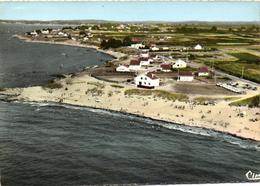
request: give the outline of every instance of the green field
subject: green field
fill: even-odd
[[[247,53],[229,53],[229,55],[233,55],[232,56],[237,58],[237,60],[235,61],[216,61],[214,62],[214,66],[215,68],[230,74],[238,77],[242,77],[242,70],[243,72],[243,78],[256,82],[260,83],[260,58],[257,56]],[[205,62],[205,64],[210,66],[212,64],[209,62]]]
[[[260,107],[260,94],[257,95],[246,99],[244,99],[237,101],[232,102],[230,105],[235,106],[243,106],[256,107]]]

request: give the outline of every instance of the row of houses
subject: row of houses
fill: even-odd
[[[136,76],[134,80],[135,85],[139,87],[154,88],[160,85],[160,80],[153,72],[149,72],[147,73],[143,73]],[[190,82],[194,80],[194,74],[192,71],[188,70],[180,70],[178,73],[177,81],[179,81]],[[208,76],[209,74],[207,67],[202,67],[198,69],[198,76]]]
[[[116,71],[121,72],[125,72],[138,71],[142,69],[142,67],[147,67],[153,63],[154,59],[151,58],[146,56],[147,57],[141,57],[134,59],[131,60],[129,65],[119,65],[116,69]],[[187,63],[183,60],[182,59],[178,59],[172,63],[161,63],[161,64],[157,69],[165,72],[169,72],[173,69],[187,68]]]
[[[153,44],[153,46],[152,44],[149,48],[150,50],[155,52],[157,51],[164,50],[166,51],[170,49],[169,47],[165,46],[159,48],[159,47]],[[131,43],[130,48],[138,49],[142,49],[146,47],[147,46],[142,43],[134,43],[136,44],[132,44]],[[192,48],[195,50],[203,50],[204,48],[199,44],[196,45]],[[187,48],[185,47],[182,49],[186,50]]]

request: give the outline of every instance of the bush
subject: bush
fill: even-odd
[[[111,87],[118,88],[124,88],[124,86],[119,85],[115,84],[112,84]]]
[[[99,96],[103,95],[103,91],[97,88],[97,87],[93,87],[95,88],[89,89],[84,93],[88,94],[91,93],[93,97],[94,96]]]
[[[47,85],[46,84],[45,88],[54,89],[58,89],[63,87],[64,86],[60,83],[56,82],[52,80],[50,81],[49,81]]]

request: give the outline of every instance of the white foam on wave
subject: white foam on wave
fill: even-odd
[[[63,107],[69,109],[84,110],[89,111],[95,113],[108,115],[122,118],[134,119],[132,120],[144,122],[150,124],[155,125],[166,128],[170,130],[175,130],[183,132],[188,133],[204,136],[216,138],[232,144],[237,145],[242,148],[249,149],[253,149],[259,151],[260,151],[260,143],[255,142],[251,140],[245,140],[226,134],[207,129],[200,128],[187,126],[178,124],[170,123],[162,121],[153,120],[153,119],[136,116],[134,115],[111,111],[102,109],[86,107],[76,106],[66,104],[62,104],[49,102],[48,103],[44,102],[22,102],[24,103],[39,107],[50,107],[54,106]]]

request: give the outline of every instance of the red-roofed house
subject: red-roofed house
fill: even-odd
[[[172,64],[168,63],[163,63],[159,66],[161,67],[161,71],[166,72],[170,72],[172,68]]]
[[[186,70],[180,70],[178,74],[178,81],[192,81],[194,79],[192,71]]]
[[[135,85],[139,87],[143,87],[152,88],[159,86],[159,78],[154,74],[150,72],[146,74],[137,75],[139,76],[135,77]]]
[[[209,76],[209,69],[206,67],[200,67],[198,70],[198,76]]]
[[[140,70],[141,66],[140,61],[139,59],[132,59],[130,62],[129,68],[131,72],[132,71]]]

